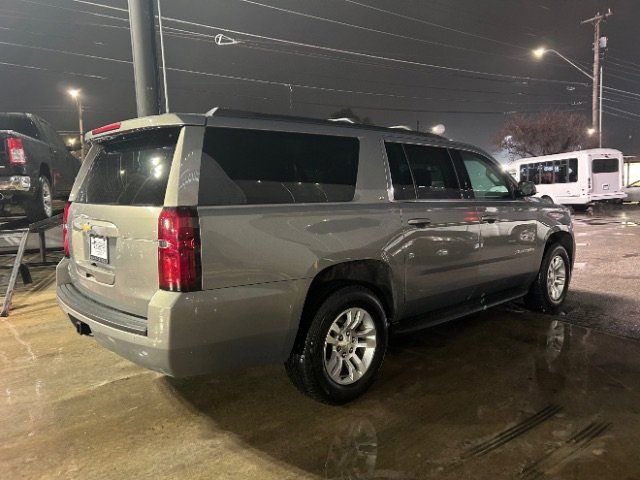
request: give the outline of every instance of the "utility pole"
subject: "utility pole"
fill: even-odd
[[[154,9],[153,0],[128,0],[132,50],[137,110],[138,117],[153,115],[160,113],[161,104],[160,93],[158,86],[158,66],[156,50],[156,39]]]
[[[83,111],[82,100],[80,94],[76,98],[78,113],[78,118],[80,137],[80,144],[81,148],[80,153],[81,161],[84,161],[84,136],[83,115]]]
[[[593,17],[582,21],[581,24],[594,24],[594,32],[593,53],[594,51],[593,69],[592,102],[592,128],[599,130],[601,129],[601,125],[599,123],[598,105],[600,81],[600,53],[601,23],[608,17],[612,15],[611,9],[608,9],[607,13],[603,14],[598,13]]]

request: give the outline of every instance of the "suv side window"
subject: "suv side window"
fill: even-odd
[[[199,205],[281,204],[300,203],[347,202],[354,200],[359,158],[359,142],[358,138],[299,133],[214,127],[208,127],[205,134],[201,166],[199,190]]]
[[[395,194],[397,186],[400,192],[401,198],[395,195],[395,199],[454,199],[461,199],[461,192],[453,162],[446,148],[408,144],[387,143],[387,149]],[[414,193],[408,184],[409,180],[408,173],[410,173],[414,188]],[[400,154],[404,152],[404,160]]]
[[[512,196],[508,181],[502,171],[492,162],[486,158],[476,153],[465,151],[459,151],[458,153],[467,171],[471,185],[475,198],[480,199],[511,199]]]
[[[390,173],[393,187],[393,196],[394,200],[415,200],[417,196],[412,174],[402,144],[396,143],[385,143],[385,147],[389,164]]]

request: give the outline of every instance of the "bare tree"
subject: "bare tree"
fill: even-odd
[[[507,151],[511,158],[530,157],[561,153],[590,147],[594,145],[594,140],[588,136],[588,119],[584,114],[554,110],[550,110],[535,114],[515,114],[510,116],[494,140],[494,144],[499,148]]]

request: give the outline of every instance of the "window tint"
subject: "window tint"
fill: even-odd
[[[597,159],[593,160],[592,165],[592,173],[609,173],[618,172],[619,164],[619,160],[616,158],[606,158],[602,159]]]
[[[546,161],[548,162],[543,162],[539,164],[540,175],[541,179],[541,184],[554,184],[554,168],[553,161]]]
[[[163,206],[169,172],[180,128],[161,129],[119,136],[115,139],[95,146],[98,151],[79,190],[76,201],[83,203],[113,205],[134,205]]]
[[[578,160],[574,158],[575,159],[569,159],[568,162],[568,182],[570,183],[574,183],[578,181]]]
[[[8,116],[0,117],[0,130],[12,130],[27,136],[34,138],[39,138],[38,130],[31,120],[31,119],[25,116],[10,115]]]
[[[536,184],[569,183],[577,182],[577,159],[563,159],[552,161],[524,164],[520,165],[520,180],[532,181]]]
[[[410,168],[403,149],[402,145],[397,143],[385,143],[387,155],[394,192],[393,196],[395,200],[407,200],[411,199],[415,200],[417,197]]]
[[[404,147],[414,180],[418,199],[451,198],[460,199],[461,195],[459,184],[450,155],[445,148],[405,144]]]
[[[475,197],[479,199],[488,199],[511,198],[511,193],[505,176],[500,169],[487,159],[477,154],[471,152],[461,151],[460,156],[467,170]]]
[[[347,202],[354,199],[358,165],[359,141],[355,138],[296,133],[225,128],[208,128],[205,135],[200,178],[199,205],[269,204]]]
[[[43,132],[42,132],[46,138],[46,140],[50,145],[54,145],[60,148],[66,149],[66,147],[62,141],[61,137],[59,135],[51,125],[41,119],[40,122]]]

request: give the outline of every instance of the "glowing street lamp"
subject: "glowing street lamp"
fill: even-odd
[[[540,59],[543,57],[546,52],[546,50],[544,47],[540,47],[532,51],[533,54],[535,58]]]
[[[590,136],[592,136],[596,133],[596,129],[592,127],[591,127],[587,129],[587,134]]]

